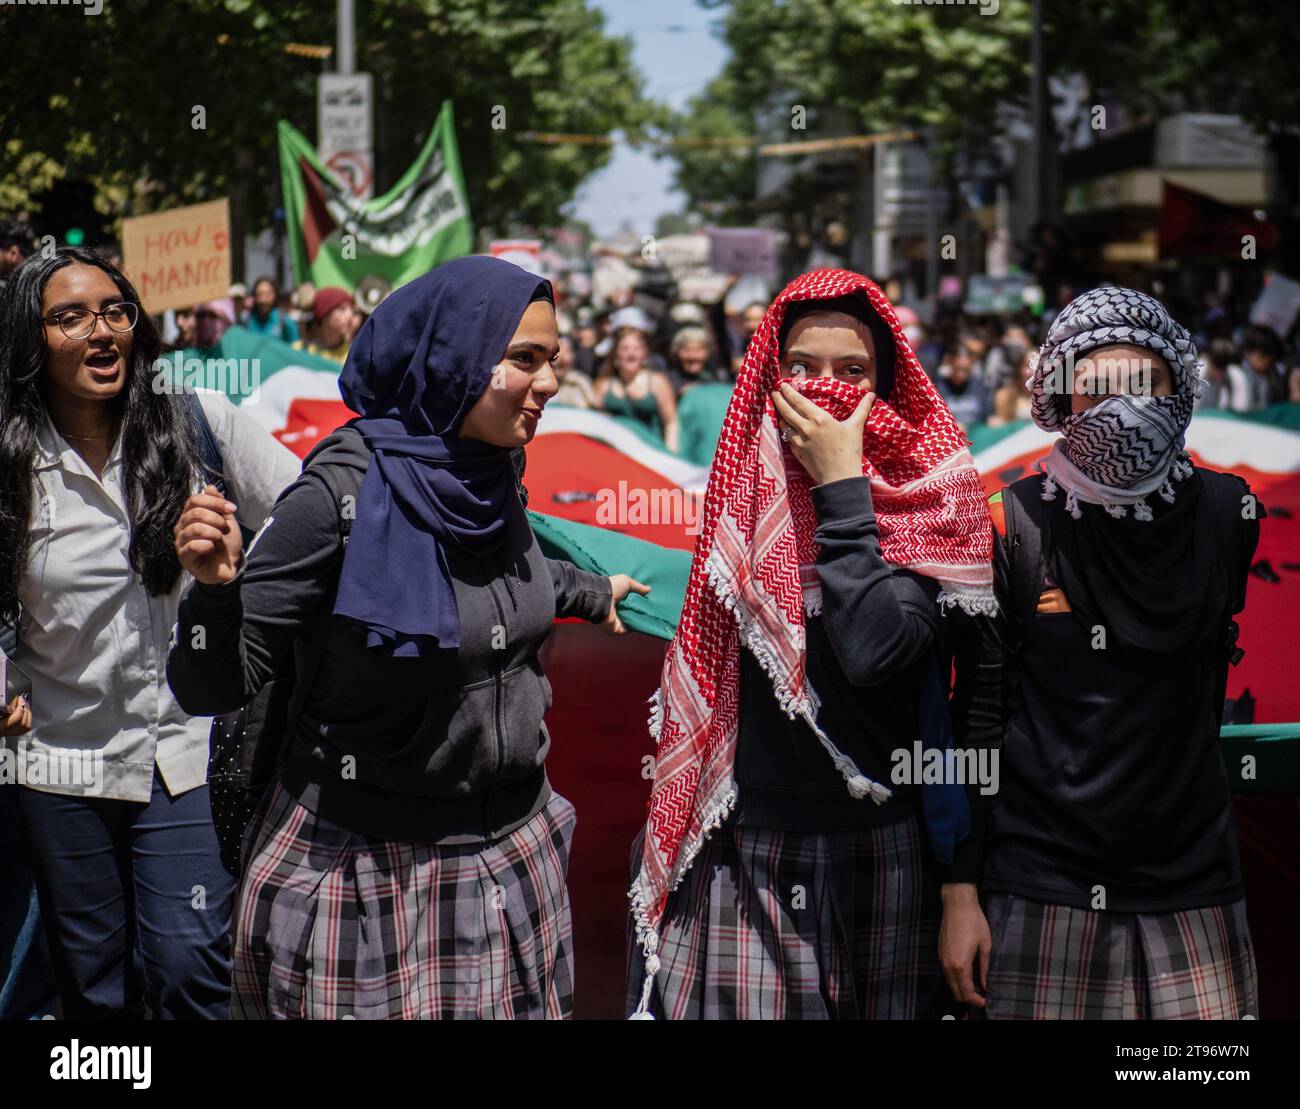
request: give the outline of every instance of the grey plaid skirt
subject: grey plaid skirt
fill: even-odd
[[[555,793],[533,820],[491,846],[435,846],[389,842],[356,835],[315,816],[278,785],[246,845],[247,861],[235,911],[232,1016],[236,1019],[554,1019],[571,1017],[573,989],[571,919],[566,877],[575,813],[569,802]]]
[[[1200,909],[1151,913],[1102,912],[1042,903],[1007,894],[989,894],[985,906],[992,942],[985,1015],[989,1019],[1239,1019],[1259,1015],[1255,966],[1244,901]]]
[[[940,906],[937,877],[922,844],[916,818],[861,832],[818,834],[726,826],[714,833],[668,902],[658,948],[660,964],[649,1008],[660,1019],[913,1019],[927,1015],[941,983],[937,947]],[[639,946],[630,942],[627,1013],[637,1008],[643,980],[644,958]],[[639,837],[633,852],[634,872],[641,856]]]

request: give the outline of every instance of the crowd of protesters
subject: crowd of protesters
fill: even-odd
[[[678,443],[676,407],[685,392],[698,384],[732,384],[767,305],[765,298],[734,305],[727,296],[711,304],[671,298],[643,305],[630,289],[615,303],[593,304],[587,299],[567,297],[563,275],[555,279],[561,348],[557,402],[637,420],[674,450]],[[1000,425],[1029,419],[1032,360],[1059,308],[973,315],[955,305],[941,306],[934,321],[924,325],[916,311],[901,302],[898,317],[922,365],[963,428]],[[369,279],[355,292],[307,283],[283,291],[272,276],[260,276],[249,286],[233,284],[227,297],[164,313],[158,323],[165,343],[174,348],[214,347],[229,326],[237,325],[343,366],[360,325],[390,290],[380,279]],[[1196,410],[1254,411],[1278,403],[1300,403],[1300,327],[1284,338],[1270,328],[1233,317],[1212,295],[1183,309],[1203,363],[1203,382]],[[0,220],[0,282],[34,248],[35,236],[27,224]],[[1073,287],[1064,283],[1059,290],[1061,305],[1071,298]]]
[[[0,1012],[39,1016],[56,991],[65,1017],[564,1017],[572,1014],[573,955],[566,873],[575,812],[546,779],[548,686],[537,655],[557,615],[623,631],[616,605],[645,584],[543,557],[522,509],[517,458],[551,399],[634,420],[678,450],[679,401],[707,383],[734,388],[709,487],[740,529],[706,528],[651,727],[687,736],[691,749],[656,767],[646,835],[635,850],[628,1012],[638,1017],[928,1016],[942,976],[956,1000],[995,1017],[1069,1013],[1069,984],[1087,979],[1085,1016],[1234,1017],[1257,1014],[1255,968],[1218,740],[1226,623],[1241,609],[1259,524],[1238,514],[1245,483],[1194,467],[1182,441],[1197,398],[1198,350],[1207,352],[1203,406],[1249,410],[1297,397],[1300,361],[1279,336],[1208,311],[1182,324],[1149,295],[1114,286],[1063,297],[1058,311],[993,318],[943,311],[929,328],[865,276],[823,268],[747,305],[568,303],[563,287],[496,258],[459,258],[393,292],[301,287],[284,297],[270,277],[155,321],[117,265],[80,247],[37,252],[30,232],[1,224],[0,245],[0,617],[37,693],[5,704],[0,734],[51,760],[72,749],[98,757],[93,780],[0,790],[0,833],[9,843],[0,880]],[[236,324],[341,365],[340,392],[359,417],[323,441],[304,465],[235,405],[148,388],[164,346],[214,348]],[[249,704],[292,658],[301,677],[273,782],[249,824],[240,868],[225,865],[208,798],[209,717]],[[952,733],[973,749],[1003,745],[1014,779],[993,809],[965,782],[933,809],[919,789],[884,787],[890,753],[950,710]],[[960,429],[1027,418],[1060,437],[1046,463],[991,510]],[[1157,364],[1151,396],[1055,396],[1035,355],[1116,351]],[[1002,651],[1022,593],[1036,613],[1080,612],[1113,626],[1120,650],[1100,656],[1077,619],[1022,626],[1023,657]],[[1004,538],[1018,516],[1050,519],[1067,561],[1032,561]],[[1111,947],[1158,935],[1150,965],[1101,966],[1081,939],[1100,929]],[[810,944],[783,903],[791,875],[811,866],[819,939]],[[795,539],[770,560],[744,524],[772,515]],[[1112,916],[1087,908],[1098,873],[1117,894]],[[1001,667],[1011,668],[1024,701],[1003,718]],[[1064,791],[1051,766],[1080,752],[1079,781]],[[1104,743],[1080,725],[1082,704],[1105,710]],[[220,455],[222,487],[203,481],[205,438]],[[1053,665],[1068,653],[1080,685],[1063,690]],[[754,595],[786,606],[778,619],[759,621]],[[1122,597],[1107,575],[1118,566],[1138,585]],[[1160,865],[1145,875],[1127,852],[1153,852]],[[1216,984],[1190,991],[1167,967]],[[484,874],[501,904],[483,912]],[[892,929],[891,953],[871,944]]]
[[[207,349],[217,345],[229,327],[238,325],[260,336],[266,336],[340,365],[345,363],[351,343],[367,314],[355,295],[338,286],[317,287],[305,282],[290,295],[281,293],[275,279],[266,275],[255,280],[250,296],[242,284],[231,286],[228,296],[165,312],[160,322],[165,341],[173,347]]]
[[[735,310],[721,302],[709,305],[680,300],[664,304],[657,315],[642,306],[570,304],[561,301],[560,403],[636,419],[674,446],[676,403],[697,384],[732,384],[767,304],[755,302]],[[925,370],[964,429],[1029,420],[1032,361],[1057,313],[1053,310],[973,315],[953,306],[925,326],[913,309],[900,304],[897,315]],[[1233,319],[1209,300],[1186,311],[1203,364],[1203,385],[1196,410],[1254,411],[1276,403],[1300,402],[1300,329],[1293,329],[1289,343],[1268,327]],[[1065,302],[1070,299],[1068,287],[1061,291]]]

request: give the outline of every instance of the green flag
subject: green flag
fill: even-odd
[[[296,280],[354,289],[363,277],[377,274],[396,288],[446,260],[469,254],[473,248],[473,235],[454,129],[451,102],[444,101],[436,122],[419,156],[387,195],[370,200],[358,200],[319,159],[312,145],[290,124],[282,120],[278,126],[284,208]]]

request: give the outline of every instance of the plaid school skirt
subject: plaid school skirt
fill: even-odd
[[[235,912],[232,1016],[236,1019],[564,1019],[572,1014],[573,966],[570,907],[566,877],[575,813],[571,804],[556,793],[531,821],[493,845],[441,846],[389,842],[356,835],[311,813],[278,784],[261,820],[246,843],[246,864]]]
[[[669,900],[658,947],[660,965],[649,1009],[658,1018],[676,1019],[913,1019],[927,1015],[941,982],[937,946],[940,906],[938,880],[925,852],[916,818],[861,832],[820,834],[725,826],[713,834]],[[635,1011],[643,983],[644,955],[633,941],[630,946],[627,1012]],[[640,863],[640,836],[633,850],[634,871]]]
[[[988,896],[986,910],[992,944],[985,1015],[989,1019],[1239,1019],[1259,1015],[1255,966],[1244,901],[1194,910],[1148,913],[1100,912],[1037,902],[997,892]]]

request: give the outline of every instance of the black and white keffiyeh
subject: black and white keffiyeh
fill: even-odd
[[[1040,465],[1045,474],[1043,499],[1054,500],[1059,486],[1067,490],[1066,507],[1072,517],[1080,518],[1079,501],[1101,504],[1111,516],[1123,517],[1131,504],[1136,520],[1151,521],[1153,513],[1145,498],[1155,491],[1169,504],[1175,499],[1173,480],[1184,480],[1194,472],[1183,443],[1199,388],[1199,367],[1192,337],[1155,298],[1134,290],[1110,286],[1094,289],[1074,299],[1055,320],[1038,355],[1030,381],[1033,421],[1045,431],[1060,431],[1062,438]],[[1118,344],[1138,346],[1162,357],[1170,367],[1173,390],[1171,396],[1113,395],[1081,413],[1070,412],[1075,362],[1096,349]]]

